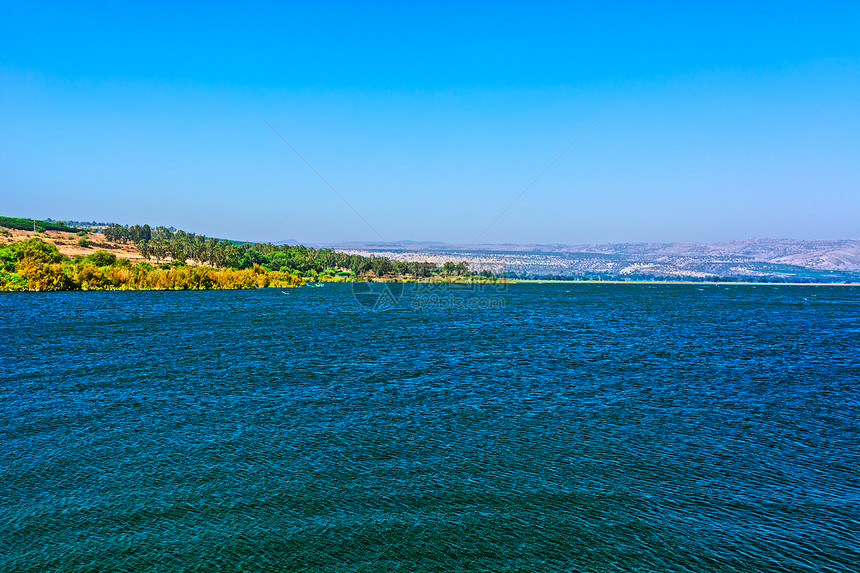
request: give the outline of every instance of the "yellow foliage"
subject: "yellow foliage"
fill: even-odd
[[[57,263],[51,264],[40,264],[28,258],[26,258],[18,264],[17,274],[25,279],[29,290],[38,291],[53,291],[72,290],[76,285],[72,280],[64,271],[63,265]]]
[[[238,289],[276,287],[280,288],[304,285],[304,279],[297,274],[286,271],[270,271],[257,265],[250,269],[216,269],[209,267],[174,267],[167,269],[158,269],[142,264],[131,266],[119,264],[108,266],[96,266],[87,261],[73,262],[61,255],[49,246],[39,242],[27,242],[21,245],[13,267],[7,270],[0,267],[0,290],[17,290],[26,289],[40,291],[75,290],[106,290],[115,289],[138,290],[171,290]]]

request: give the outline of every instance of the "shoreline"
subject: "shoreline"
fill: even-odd
[[[528,279],[510,279],[508,283],[543,284],[613,284],[636,285],[689,285],[712,286],[732,285],[737,286],[836,286],[846,287],[860,286],[860,283],[851,283],[793,282],[723,281],[716,282],[710,281],[634,280],[629,281],[613,280],[588,280]]]
[[[671,281],[626,281],[594,280],[579,280],[575,281],[518,279],[491,283],[480,283],[429,281],[417,281],[401,282],[401,284],[567,284],[600,284],[623,285],[656,286],[684,285],[717,287],[722,286],[789,286],[793,287],[802,286],[825,287],[860,287],[860,283],[792,283],[770,282],[717,282]],[[283,289],[308,287],[312,285],[322,286],[327,283],[356,284],[376,282],[399,282],[372,280],[370,281],[313,281],[300,285],[226,288],[179,288],[175,289],[163,288],[101,288],[50,290],[12,290],[0,289],[0,295],[8,293],[28,293],[101,292],[180,292],[227,291]]]

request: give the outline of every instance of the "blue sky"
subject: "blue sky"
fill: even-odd
[[[214,236],[265,241],[335,242],[384,238],[471,243],[598,115],[600,119],[479,239],[485,243],[563,243],[726,240],[751,237],[838,238],[860,237],[860,3],[607,2],[296,2],[200,2],[0,3],[0,215],[162,224]],[[371,224],[371,230],[257,115],[264,117]]]

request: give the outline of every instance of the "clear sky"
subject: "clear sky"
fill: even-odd
[[[600,119],[480,238],[483,243],[567,243],[724,240],[753,237],[850,238],[860,237],[860,2],[306,2],[0,2],[0,215],[160,224],[214,236],[263,241],[328,242],[378,240],[378,236],[260,119],[261,115],[385,238],[471,243],[596,117]]]

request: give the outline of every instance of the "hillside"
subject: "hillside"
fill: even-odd
[[[707,277],[735,278],[749,280],[772,278],[778,280],[847,281],[860,282],[860,240],[804,240],[759,238],[715,243],[642,243],[579,245],[463,245],[406,242],[386,243],[350,243],[331,246],[340,250],[365,256],[383,256],[398,260],[443,260],[466,261],[473,270],[486,269],[496,273],[505,272],[528,276],[593,276],[627,278],[653,278],[657,277],[701,279]]]
[[[82,237],[73,232],[47,230],[41,233],[16,229],[6,229],[6,233],[0,233],[0,245],[4,245],[34,237],[39,237],[42,241],[56,246],[60,253],[70,257],[91,255],[97,250],[102,249],[114,254],[119,258],[128,260],[133,263],[146,262],[140,254],[134,245],[130,243],[120,243],[107,240],[103,233],[88,233],[86,238],[90,245],[85,248],[77,244]]]

